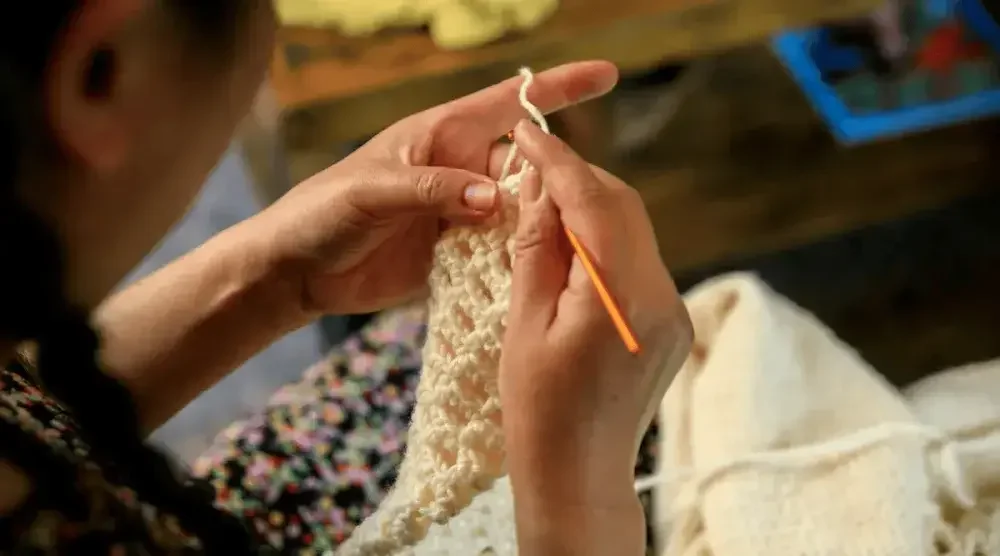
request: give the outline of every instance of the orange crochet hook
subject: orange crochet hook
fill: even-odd
[[[634,355],[640,353],[640,346],[636,337],[597,269],[590,258],[587,251],[574,233],[569,228],[564,226],[565,232],[576,254],[579,258],[613,323],[628,351]]]
[[[635,335],[596,267],[593,263],[587,251],[577,237],[569,228],[564,226],[564,230],[576,254],[580,259],[582,264],[597,292],[601,301],[610,317],[627,350],[634,355],[640,353],[640,346]],[[509,141],[514,142],[514,131],[510,130],[506,136]]]

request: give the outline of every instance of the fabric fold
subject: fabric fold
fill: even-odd
[[[778,295],[753,274],[737,273],[709,280],[685,296],[695,329],[695,347],[661,405],[662,468],[675,479],[657,494],[665,556],[696,554],[727,555],[845,555],[914,556],[928,553],[930,524],[936,520],[926,453],[935,436],[924,428],[901,396],[862,359],[813,316]]]

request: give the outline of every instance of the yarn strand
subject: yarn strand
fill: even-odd
[[[529,68],[523,67],[518,72],[523,77],[518,96],[519,102],[534,122],[546,133],[551,133],[549,125],[544,115],[539,108],[528,99],[528,91],[534,82],[534,74]],[[518,194],[517,185],[521,180],[508,180],[518,153],[517,144],[513,141],[503,165],[500,182],[509,186],[508,190],[514,195]],[[523,177],[529,166],[528,161],[524,160],[515,175]]]
[[[966,512],[1000,531],[1000,504],[996,501],[979,501],[971,490],[961,464],[961,456],[970,450],[961,450],[960,443],[971,438],[982,439],[1000,435],[1000,422],[981,425],[969,430],[945,433],[932,427],[918,423],[890,422],[876,425],[827,441],[781,450],[756,452],[732,459],[701,472],[685,469],[668,472],[664,471],[637,479],[634,486],[637,493],[662,488],[672,490],[673,503],[664,518],[676,522],[691,523],[697,519],[702,497],[710,485],[730,473],[747,468],[764,468],[772,471],[802,469],[857,455],[864,451],[897,439],[914,437],[923,440],[937,478],[935,484]],[[941,556],[972,556],[996,552],[1000,547],[1000,537],[995,533],[988,534],[976,526],[982,524],[967,518],[956,524],[949,523],[937,512],[932,510],[928,517],[933,524],[927,546],[931,553]],[[700,533],[684,553],[693,555],[712,554],[706,538]]]
[[[775,470],[803,468],[839,458],[845,458],[892,440],[905,437],[917,437],[922,439],[931,447],[940,446],[940,468],[943,480],[957,502],[969,508],[974,504],[974,496],[967,491],[960,468],[955,461],[957,457],[953,442],[939,431],[921,424],[897,422],[880,424],[824,442],[780,450],[757,452],[738,457],[698,473],[688,469],[659,473],[637,479],[634,485],[636,492],[644,492],[663,486],[670,488],[686,481],[692,481],[693,492],[701,494],[713,481],[742,468],[753,467]]]

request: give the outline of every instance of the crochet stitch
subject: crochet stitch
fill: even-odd
[[[664,556],[826,555],[975,556],[1000,553],[1000,507],[996,495],[996,464],[1000,450],[1000,413],[986,392],[1000,393],[1000,367],[945,373],[901,394],[814,317],[778,295],[753,275],[738,273],[709,280],[685,296],[698,344],[671,386],[660,409],[662,468],[666,481],[643,481],[645,487],[657,483],[657,529]]]
[[[408,434],[408,446],[397,481],[375,514],[368,518],[341,547],[337,554],[375,556],[395,554],[423,539],[433,523],[444,523],[469,505],[475,496],[491,488],[495,480],[505,475],[505,455],[498,384],[499,361],[510,301],[514,238],[519,210],[514,197],[528,164],[524,161],[516,173],[509,173],[517,152],[512,146],[499,185],[505,192],[498,223],[477,227],[455,228],[446,231],[437,243],[429,282],[431,291],[427,341],[423,350],[423,365],[412,422]],[[544,130],[549,130],[544,117],[526,98],[534,77],[529,69],[521,69],[520,103]]]

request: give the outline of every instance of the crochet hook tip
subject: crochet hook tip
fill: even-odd
[[[640,345],[619,306],[615,301],[603,279],[590,258],[589,254],[577,237],[569,228],[564,226],[564,230],[576,254],[580,259],[583,266],[596,290],[603,305],[610,317],[627,350],[633,355],[637,355],[641,350]]]

